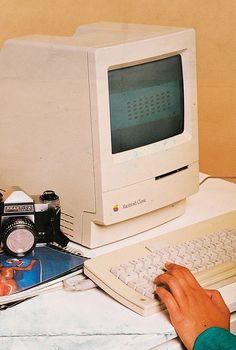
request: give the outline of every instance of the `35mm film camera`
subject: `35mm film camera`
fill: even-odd
[[[62,246],[66,246],[68,242],[68,238],[64,236],[60,229],[60,219],[61,211],[59,198],[54,191],[45,191],[41,196],[28,196],[20,187],[14,186],[0,196],[0,240],[3,247],[6,252],[12,255],[21,256],[26,254],[33,250],[37,242],[38,243],[45,243],[56,242]]]

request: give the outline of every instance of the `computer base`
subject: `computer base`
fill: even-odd
[[[82,237],[81,244],[89,248],[94,248],[118,241],[153,228],[171,220],[183,214],[185,210],[185,204],[186,200],[184,199],[175,203],[165,207],[137,217],[119,223],[106,226],[99,225],[91,221],[92,216],[89,214],[85,214],[83,222],[83,233]]]

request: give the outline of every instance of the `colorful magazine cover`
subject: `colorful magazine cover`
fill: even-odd
[[[29,255],[22,257],[13,257],[1,252],[0,256],[0,303],[2,298],[1,297],[8,296],[28,290],[41,285],[46,284],[51,281],[60,280],[60,278],[82,269],[83,267],[83,263],[87,258],[78,255],[72,254],[66,251],[50,246],[39,246]]]

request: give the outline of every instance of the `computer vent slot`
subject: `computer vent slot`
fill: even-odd
[[[63,212],[61,214],[61,225],[60,225],[62,232],[69,236],[73,237],[74,229],[74,218],[73,216]]]

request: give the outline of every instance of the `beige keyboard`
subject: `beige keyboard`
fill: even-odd
[[[212,288],[218,288],[232,283],[236,281],[236,210],[218,217],[145,241],[129,246],[120,249],[86,261],[84,265],[84,273],[106,292],[122,304],[136,312],[144,316],[149,315],[161,310],[164,306],[158,301],[155,295],[155,286],[153,282],[154,278],[159,274],[163,273],[163,267],[166,262],[174,262],[189,268],[203,287]]]

